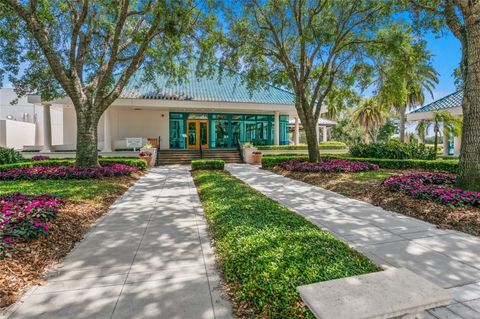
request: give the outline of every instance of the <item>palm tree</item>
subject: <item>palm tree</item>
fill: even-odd
[[[365,133],[365,144],[369,144],[369,140],[370,130],[376,128],[384,122],[385,118],[385,114],[377,100],[373,98],[367,98],[362,101],[358,107],[354,110],[352,119],[359,124],[364,127]]]
[[[426,132],[430,126],[431,122],[426,120],[420,120],[417,125],[416,130],[420,145],[425,143],[426,133]]]

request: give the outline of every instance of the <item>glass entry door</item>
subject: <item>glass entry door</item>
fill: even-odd
[[[208,148],[208,120],[187,120],[187,149],[200,149],[200,144],[203,150]]]

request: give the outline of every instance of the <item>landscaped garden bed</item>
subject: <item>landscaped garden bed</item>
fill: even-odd
[[[1,181],[0,186],[0,216],[2,220],[0,232],[0,253],[4,254],[0,260],[0,307],[8,306],[16,300],[26,288],[35,284],[44,285],[46,269],[60,262],[74,246],[77,241],[81,240],[91,224],[106,212],[115,199],[125,192],[142,174],[135,166],[128,173],[118,176],[114,174],[93,179],[46,179]]]
[[[421,170],[415,164],[413,168],[401,169],[397,168],[389,169],[381,168],[376,171],[369,171],[349,173],[303,172],[283,169],[276,161],[282,161],[277,157],[272,157],[270,162],[275,165],[268,165],[264,168],[281,175],[331,190],[349,197],[361,200],[383,208],[387,210],[396,212],[430,222],[444,228],[453,229],[480,236],[480,218],[479,195],[469,192],[464,192],[454,187],[455,175],[451,174],[428,172]],[[441,168],[446,167],[447,173],[455,165],[448,160],[444,167],[441,159],[437,161],[419,161],[427,164],[423,167]]]
[[[227,173],[219,171],[195,171],[193,175],[203,204],[214,243],[218,260],[226,282],[226,290],[230,295],[239,318],[315,318],[304,304],[296,290],[296,286],[377,271],[380,270],[366,258],[335,238],[327,232],[321,230],[304,218],[258,192]]]

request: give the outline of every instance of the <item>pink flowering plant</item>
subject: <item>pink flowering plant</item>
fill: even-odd
[[[61,199],[49,195],[31,196],[14,193],[0,196],[0,259],[10,255],[16,241],[23,240],[32,240],[48,232],[49,228],[48,221],[56,217],[58,213],[59,209],[63,207],[65,202]]]
[[[445,205],[454,206],[469,206],[480,207],[480,192],[469,192],[453,186],[456,180],[456,176],[452,174],[436,173],[416,173],[414,174],[409,174],[395,175],[390,177],[383,182],[383,186],[390,191],[395,192],[401,192],[414,198],[423,199],[429,199]]]
[[[72,179],[88,179],[105,177],[129,175],[133,172],[139,171],[137,167],[121,164],[117,164],[108,164],[101,166],[82,168],[77,168],[72,165],[56,166],[41,166],[17,168],[11,168],[0,171],[0,180],[28,180],[51,179],[59,179],[63,180]]]
[[[148,151],[142,151],[139,153],[139,157],[149,157],[153,155],[152,152]]]
[[[306,172],[321,172],[332,173],[355,172],[376,170],[380,169],[378,165],[367,162],[352,161],[340,159],[325,159],[320,163],[311,163],[303,159],[294,159],[278,164],[283,169],[291,171]]]

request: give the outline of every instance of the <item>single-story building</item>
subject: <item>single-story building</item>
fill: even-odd
[[[463,119],[462,105],[463,95],[463,91],[459,89],[459,91],[452,93],[429,104],[423,106],[407,114],[407,120],[409,121],[432,120],[434,117],[434,113],[438,111],[447,111],[452,115]],[[461,145],[461,136],[454,136],[452,132],[452,136],[449,136],[443,133],[443,155],[446,156],[450,155],[459,156]]]
[[[101,117],[98,128],[99,149],[106,153],[114,151],[130,150],[132,146],[127,143],[130,138],[142,138],[144,144],[148,142],[161,150],[206,149],[234,149],[240,143],[252,143],[256,145],[285,145],[290,143],[289,132],[290,120],[299,130],[300,124],[294,105],[294,95],[288,91],[274,86],[259,87],[253,91],[249,90],[241,74],[235,73],[211,78],[205,77],[197,78],[192,70],[188,75],[186,80],[176,84],[170,84],[166,76],[157,76],[152,83],[143,83],[141,70],[130,81],[120,96]],[[26,146],[27,150],[41,150],[42,152],[76,150],[76,115],[71,101],[67,98],[46,102],[41,101],[37,96],[30,96],[29,101],[43,108],[43,124],[45,140],[44,145]],[[62,145],[52,145],[51,118],[51,108],[62,108],[63,120]]]

